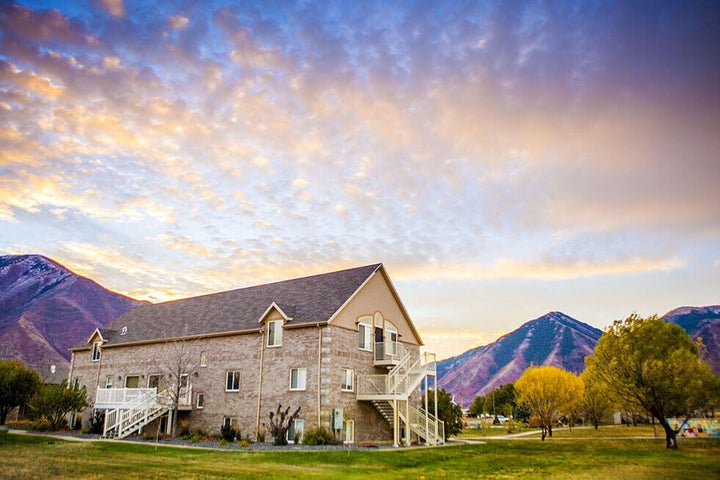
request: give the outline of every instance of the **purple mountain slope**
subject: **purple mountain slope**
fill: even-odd
[[[91,280],[77,275],[61,265],[45,257],[37,255],[0,256],[0,357],[17,359],[39,372],[43,377],[58,381],[69,369],[70,353],[67,348],[75,345],[96,328],[106,324],[129,309],[143,303],[108,290]],[[50,365],[56,365],[56,375],[49,376]]]
[[[454,396],[456,402],[464,408],[468,408],[476,396],[486,393],[501,385],[513,382],[518,379],[529,365],[553,365],[579,374],[584,368],[584,358],[592,353],[595,345],[602,334],[601,330],[578,321],[560,312],[552,312],[527,323],[491,344],[472,349],[458,356],[438,362],[438,383]]]

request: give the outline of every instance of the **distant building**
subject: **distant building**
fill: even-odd
[[[311,428],[324,427],[344,442],[441,443],[444,437],[443,424],[423,409],[420,392],[437,373],[434,354],[420,355],[421,340],[382,263],[136,308],[91,334],[86,342],[72,349],[70,381],[87,387],[95,402],[81,417],[86,426],[93,412],[104,414],[106,436],[123,437],[144,428],[169,430],[169,417],[174,414],[191,428],[217,433],[223,424],[236,425],[244,435],[255,436],[268,421],[268,413],[279,405],[302,408],[289,433],[290,440]],[[179,385],[178,409],[168,395]]]

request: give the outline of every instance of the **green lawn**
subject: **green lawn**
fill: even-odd
[[[720,439],[703,439],[681,440],[679,451],[667,451],[664,447],[664,439],[578,440],[561,439],[545,441],[491,440],[484,444],[462,445],[428,449],[404,449],[376,451],[337,451],[251,452],[197,450],[115,442],[73,442],[44,437],[16,435],[0,432],[0,478],[229,478],[353,478],[372,479],[395,478],[411,479],[462,478],[555,478],[596,479],[603,478],[646,479],[668,478],[677,479],[720,478]]]

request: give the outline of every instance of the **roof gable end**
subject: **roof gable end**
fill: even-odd
[[[293,317],[292,317],[285,313],[285,312],[277,303],[273,301],[267,308],[263,313],[258,320],[258,324],[266,321],[273,311],[275,311],[280,314],[280,315],[284,320],[286,322],[292,321]]]

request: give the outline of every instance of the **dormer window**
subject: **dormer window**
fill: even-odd
[[[100,357],[100,348],[101,342],[94,342],[92,347],[91,358],[92,361],[95,362],[99,361]]]
[[[278,347],[282,345],[283,321],[281,320],[276,320],[272,321],[267,321],[267,347]]]
[[[128,332],[128,328],[127,326],[123,326],[121,330],[120,336],[121,335],[126,335]]]

